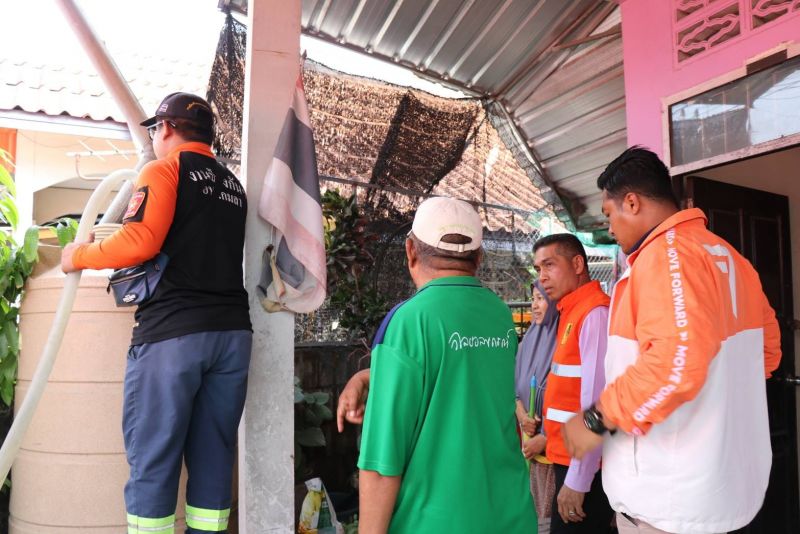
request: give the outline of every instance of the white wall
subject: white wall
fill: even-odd
[[[33,219],[36,224],[42,224],[49,221],[66,214],[81,214],[93,190],[83,189],[74,189],[55,186],[34,193],[34,198]]]
[[[67,155],[71,152],[87,152],[85,145],[96,151],[110,151],[114,149],[106,139],[35,131],[21,130],[17,136],[17,143],[15,176],[18,192],[18,205],[20,209],[20,226],[22,230],[33,223],[39,224],[66,213],[81,213],[92,191],[101,178],[120,168],[132,168],[138,159],[134,156],[106,155],[101,158],[93,156],[76,157]],[[129,150],[133,148],[131,141],[113,140],[113,145],[121,150]],[[94,180],[81,180],[78,173]]]
[[[137,158],[131,155],[126,159],[122,156],[106,155],[101,158],[90,156],[80,158],[76,165],[76,158],[66,155],[71,152],[88,152],[83,144],[96,151],[109,151],[114,150],[106,139],[62,134],[21,130],[17,137],[17,171],[25,170],[25,174],[33,180],[35,190],[69,179],[78,177],[78,170],[81,174],[96,178],[103,177],[114,170],[121,168],[134,168]],[[112,140],[112,144],[121,150],[130,150],[135,148],[130,141]]]
[[[784,195],[789,198],[793,295],[794,317],[800,319],[800,146],[791,149],[731,164],[718,168],[696,173],[700,176],[732,184]],[[800,372],[800,332],[795,331],[795,370]],[[798,455],[800,455],[800,395],[796,395],[798,422]]]

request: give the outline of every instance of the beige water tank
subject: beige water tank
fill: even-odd
[[[12,469],[12,487],[10,509],[10,533],[15,534],[119,534],[127,531],[123,492],[128,473],[121,428],[124,372],[133,319],[133,308],[117,308],[106,290],[107,278],[100,273],[88,271],[83,274],[63,342],[45,391]],[[15,406],[19,407],[28,389],[50,329],[60,299],[65,278],[57,267],[30,279],[21,311],[21,350]],[[176,531],[183,532],[184,496],[181,492],[176,512],[179,519]],[[185,474],[180,486],[183,493]]]

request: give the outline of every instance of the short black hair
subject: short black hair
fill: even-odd
[[[641,146],[636,145],[627,149],[607,166],[597,180],[597,187],[611,198],[620,199],[630,191],[657,201],[666,202],[679,207],[678,201],[674,194],[668,169],[655,153]]]
[[[175,129],[179,131],[181,136],[187,141],[195,141],[204,143],[210,145],[214,143],[214,132],[213,128],[209,130],[207,127],[198,122],[183,118],[164,118],[175,124]]]
[[[557,244],[557,250],[559,255],[566,257],[570,260],[576,256],[580,256],[583,258],[586,271],[588,274],[589,265],[588,258],[584,246],[575,235],[568,233],[561,233],[557,234],[552,234],[541,238],[536,241],[533,247],[534,254],[540,249],[547,246]]]

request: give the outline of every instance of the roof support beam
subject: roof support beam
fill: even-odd
[[[590,42],[612,36],[621,35],[621,25],[619,24],[610,29],[600,33],[591,35],[572,41],[558,45],[552,48],[552,51],[557,51],[571,48]]]

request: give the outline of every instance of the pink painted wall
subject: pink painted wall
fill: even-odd
[[[743,34],[679,64],[675,59],[674,42],[675,0],[621,0],[628,144],[643,144],[663,156],[663,136],[662,99],[693,87],[743,66],[747,60],[777,46],[783,42],[800,41],[800,12],[790,13],[754,30],[743,29]],[[739,0],[743,10],[752,0]]]

